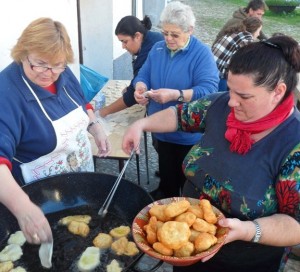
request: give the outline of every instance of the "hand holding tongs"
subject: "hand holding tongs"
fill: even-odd
[[[117,188],[127,167],[135,152],[135,151],[133,148],[130,154],[129,158],[126,162],[122,170],[119,174],[117,179],[114,184],[108,196],[100,209],[99,208],[98,215],[99,215],[103,217],[107,214],[108,208],[111,202]]]

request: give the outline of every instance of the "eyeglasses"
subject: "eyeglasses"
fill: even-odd
[[[66,68],[67,67],[49,67],[40,65],[36,65],[32,64],[32,63],[29,59],[27,55],[27,59],[31,69],[36,72],[40,73],[45,72],[49,70],[54,74],[58,74],[63,72]]]
[[[180,34],[171,33],[163,31],[161,33],[165,36],[163,37],[168,37],[169,36],[174,39],[175,39],[179,38]]]

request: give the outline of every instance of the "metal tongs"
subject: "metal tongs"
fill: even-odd
[[[119,174],[111,190],[103,204],[101,208],[99,209],[98,214],[99,215],[102,217],[103,217],[107,214],[109,206],[111,202],[119,184],[126,169],[135,152],[135,151],[133,148],[132,150],[129,157],[120,173]]]

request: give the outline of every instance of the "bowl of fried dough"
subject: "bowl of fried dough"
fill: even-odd
[[[134,240],[141,251],[150,256],[175,266],[187,266],[193,264],[210,255],[217,252],[221,248],[225,241],[229,229],[218,225],[218,220],[225,217],[222,212],[215,207],[211,205],[210,201],[203,199],[202,200],[185,197],[174,197],[156,201],[146,206],[138,213],[133,222],[132,227],[132,232]]]

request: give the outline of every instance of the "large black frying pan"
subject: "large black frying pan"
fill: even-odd
[[[15,263],[15,265],[21,265],[30,272],[41,271],[77,271],[76,260],[87,246],[92,246],[92,239],[100,232],[108,232],[111,228],[126,224],[131,226],[134,218],[140,210],[153,201],[150,195],[141,187],[131,182],[124,179],[121,181],[109,208],[108,213],[104,218],[100,218],[97,213],[111,189],[116,179],[116,176],[98,173],[68,173],[43,179],[23,187],[24,191],[29,195],[30,199],[42,209],[49,221],[53,231],[54,238],[53,267],[49,270],[42,268],[39,261],[38,252],[39,247],[25,243],[23,250],[24,253],[20,260]],[[90,224],[91,232],[87,238],[83,238],[69,233],[66,227],[58,226],[57,222],[61,217],[75,214],[91,214],[93,219]],[[20,229],[15,218],[4,206],[0,204],[0,249],[2,250],[6,244],[9,235]],[[143,254],[141,253],[133,257],[121,257],[110,253],[101,255],[101,266],[97,271],[106,271],[106,266],[113,257],[121,262],[125,271],[137,271],[135,270],[129,270],[136,264]]]

